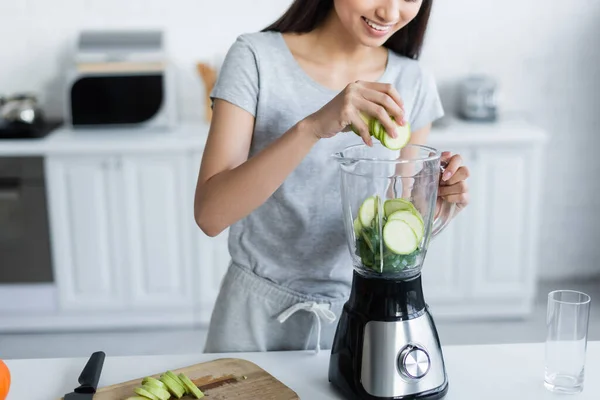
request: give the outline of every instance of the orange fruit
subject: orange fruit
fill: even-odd
[[[10,372],[6,364],[0,359],[0,400],[5,400],[9,392],[10,387],[11,383],[11,377]]]

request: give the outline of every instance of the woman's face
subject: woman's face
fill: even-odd
[[[388,38],[415,18],[419,11],[423,0],[334,0],[334,7],[341,22],[348,32],[352,33],[358,41],[364,45],[371,46],[379,46],[386,42]]]

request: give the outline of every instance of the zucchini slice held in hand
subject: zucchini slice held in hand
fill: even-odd
[[[361,112],[361,117],[368,127],[370,136],[374,137],[382,143],[386,147],[392,150],[399,150],[405,147],[408,143],[411,137],[411,132],[410,125],[407,121],[404,127],[396,123],[394,118],[390,117],[396,126],[396,138],[391,137],[383,126],[380,121]],[[350,126],[352,130],[356,135],[360,136],[358,131],[354,126]]]

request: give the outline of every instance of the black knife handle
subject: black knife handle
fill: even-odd
[[[101,373],[105,357],[105,353],[101,351],[92,354],[90,358],[84,368],[78,380],[81,386],[80,386],[74,390],[77,393],[95,393],[97,388]]]

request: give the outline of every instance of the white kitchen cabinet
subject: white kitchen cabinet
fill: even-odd
[[[95,323],[109,328],[133,325],[188,325],[208,323],[222,278],[228,267],[227,230],[215,238],[208,237],[196,226],[193,213],[193,198],[202,151],[171,150],[170,151],[116,152],[107,154],[74,156],[59,154],[48,156],[46,160],[54,255],[55,277],[60,302],[59,309],[76,319],[78,310],[96,318]]]
[[[194,288],[192,277],[191,237],[186,232],[188,214],[186,210],[192,207],[191,199],[185,195],[187,170],[186,152],[175,152],[168,154],[157,153],[86,156],[54,155],[46,160],[54,254],[55,276],[62,310],[73,311],[77,310],[116,311],[122,312],[121,318],[125,319],[139,314],[145,318],[153,315],[152,324],[167,324],[172,322],[164,318],[166,311],[183,320],[193,321],[193,304]],[[119,324],[106,320],[108,325]],[[115,321],[115,313],[109,318]]]
[[[484,135],[478,143],[461,142],[459,135],[438,136],[433,139],[433,146],[461,154],[471,173],[468,183],[470,188],[470,203],[430,245],[423,272],[424,288],[426,299],[437,317],[470,319],[494,317],[522,317],[530,312],[536,291],[540,190],[543,135],[526,132],[522,137],[491,138],[487,141]]]
[[[128,155],[118,158],[117,166],[119,181],[123,216],[122,225],[127,236],[123,256],[128,266],[126,279],[131,303],[134,308],[151,308],[190,307],[192,299],[192,284],[190,270],[189,239],[183,228],[186,223],[186,208],[191,207],[190,197],[183,196],[186,181],[185,177],[186,169],[185,159],[181,154],[163,154]]]
[[[124,301],[123,272],[121,255],[118,250],[122,236],[119,224],[119,201],[117,197],[118,183],[113,165],[114,157],[74,156],[64,157],[47,159],[46,170],[49,191],[48,195],[54,271],[60,305],[65,310],[117,309],[122,307]]]
[[[535,293],[535,280],[537,272],[537,232],[539,228],[539,204],[540,198],[539,187],[541,164],[541,152],[539,148],[508,145],[482,149],[478,153],[477,174],[474,181],[473,202],[474,223],[472,260],[473,270],[472,297],[492,305],[491,309],[503,314],[510,313],[527,313],[531,306],[530,301]]]
[[[517,294],[527,289],[525,249],[527,245],[527,239],[525,229],[527,209],[528,167],[530,160],[526,152],[510,148],[480,151],[476,178],[473,229],[474,263],[479,267],[473,270],[473,295],[479,297],[503,297],[513,293]]]

